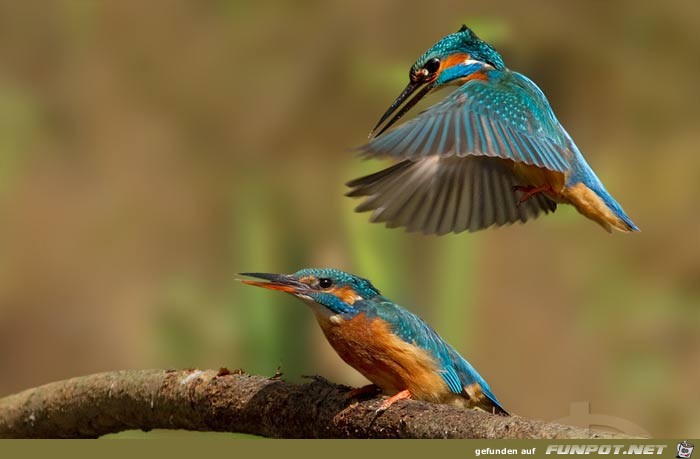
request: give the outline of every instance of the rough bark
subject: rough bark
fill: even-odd
[[[446,406],[413,401],[400,401],[378,416],[376,410],[380,404],[379,398],[359,401],[346,399],[348,388],[330,383],[319,377],[306,384],[290,384],[279,379],[248,375],[240,371],[229,372],[223,369],[218,371],[130,370],[96,374],[52,383],[0,399],[0,438],[90,438],[131,429],[178,429],[248,433],[270,437],[301,438],[623,438],[619,434],[594,431],[513,416],[504,417]]]

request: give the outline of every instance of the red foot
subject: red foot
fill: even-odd
[[[404,390],[392,396],[383,402],[381,406],[377,410],[377,412],[381,412],[387,409],[396,402],[400,400],[403,400],[412,398],[412,394],[407,390]]]
[[[369,384],[362,387],[356,388],[349,391],[345,394],[345,399],[350,399],[364,397],[371,397],[381,392],[381,389],[377,385],[373,384]]]
[[[519,198],[518,204],[521,204],[527,201],[527,200],[540,193],[546,192],[551,194],[554,193],[551,185],[547,184],[547,185],[534,186],[530,185],[526,186],[514,186],[513,189],[515,191],[519,191],[525,193]]]

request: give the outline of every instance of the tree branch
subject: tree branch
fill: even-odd
[[[129,370],[96,374],[52,383],[0,399],[0,438],[90,438],[131,429],[177,429],[247,433],[271,437],[296,438],[621,438],[625,436],[604,432],[598,432],[518,417],[501,417],[480,412],[414,401],[398,402],[380,416],[375,413],[381,400],[348,401],[345,396],[348,388],[330,383],[318,377],[309,384],[291,384],[278,379],[247,375],[239,371],[231,373],[223,369],[218,371]]]

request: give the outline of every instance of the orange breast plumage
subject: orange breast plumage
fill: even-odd
[[[387,323],[378,318],[371,318],[362,313],[350,319],[345,319],[316,312],[317,320],[330,344],[343,360],[362,374],[373,383],[380,387],[387,396],[408,389],[415,399],[442,403],[449,402],[455,399],[464,398],[452,393],[440,374],[439,367],[436,361],[428,352],[413,344],[403,340],[392,332]]]

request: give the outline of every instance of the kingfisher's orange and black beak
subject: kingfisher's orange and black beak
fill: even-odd
[[[423,70],[416,72],[411,72],[409,83],[401,93],[390,106],[370,133],[368,138],[377,137],[384,132],[395,123],[435,87],[435,81],[436,79],[434,75],[429,75]],[[389,118],[407,99],[408,101],[375,136],[374,134],[383,122]],[[418,91],[412,99],[408,100],[416,91]]]
[[[239,273],[240,275],[262,279],[263,279],[269,282],[265,282],[248,280],[242,280],[243,283],[268,289],[281,291],[291,293],[300,293],[309,290],[309,286],[301,282],[291,275],[283,274],[261,273]]]

